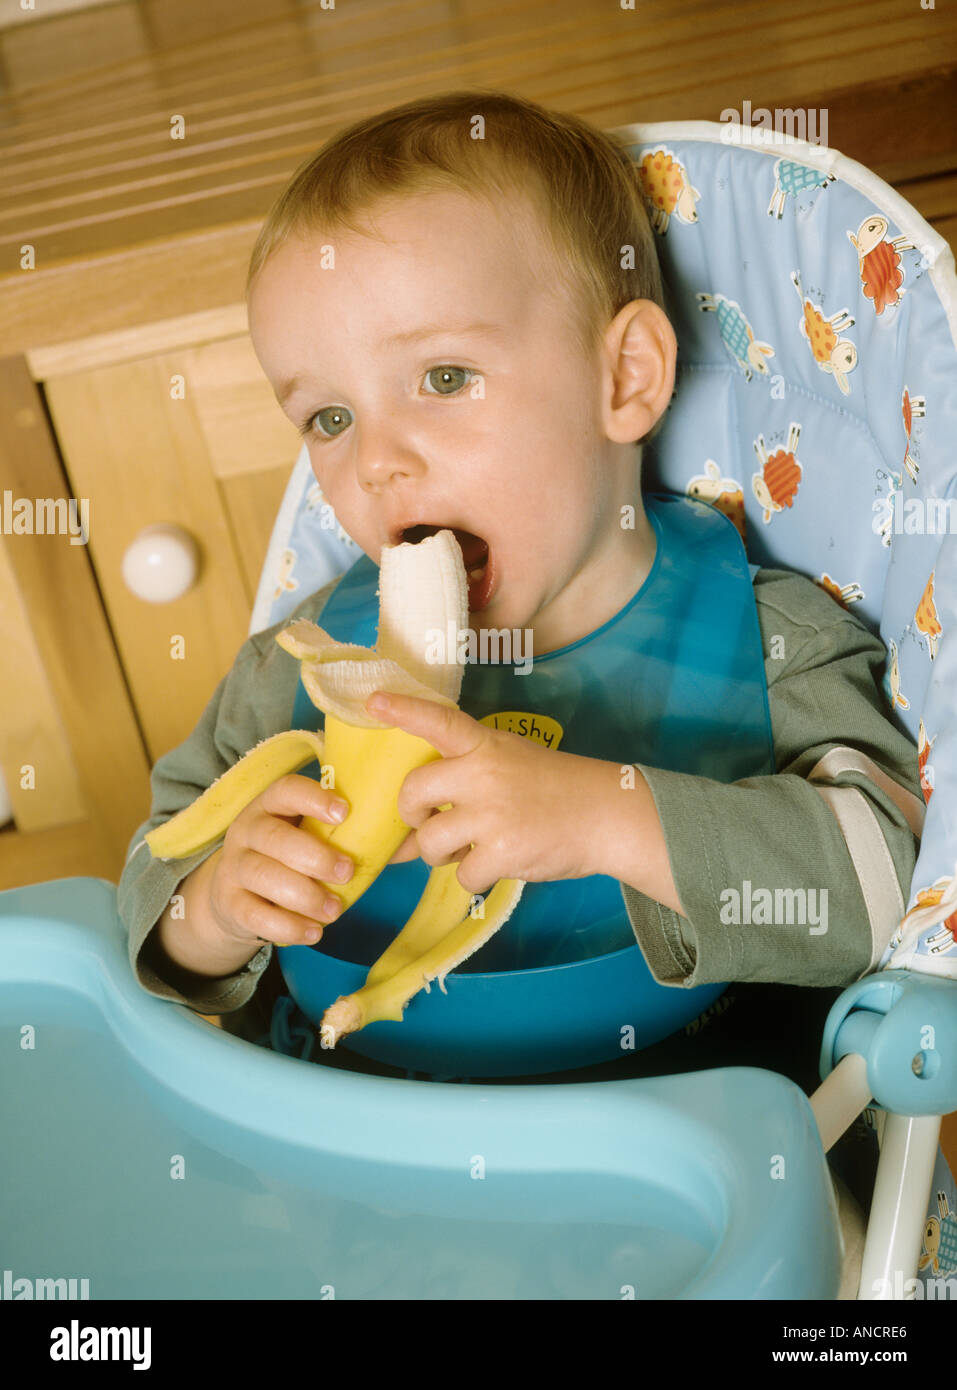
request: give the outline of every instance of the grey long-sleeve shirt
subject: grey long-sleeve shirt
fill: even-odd
[[[844,986],[874,968],[905,909],[923,814],[916,746],[890,717],[881,688],[886,652],[884,645],[812,581],[788,571],[759,569],[753,582],[762,637],[777,773],[729,783],[638,765],[649,783],[662,824],[683,917],[623,883],[621,894],[638,943],[658,983],[686,987],[721,981],[775,982],[798,985]],[[300,663],[277,645],[274,635],[295,618],[316,619],[338,579],[304,600],[288,618],[246,640],[189,738],[159,759],[152,772],[152,816],[136,830],[118,888],[118,911],[129,933],[130,962],[143,989],[206,1014],[231,1013],[249,1002],[273,954],[271,943],[263,946],[243,969],[225,978],[202,977],[172,968],[150,935],[177,887],[216,847],[180,861],[154,861],[142,836],[191,802],[257,742],[290,727]],[[779,897],[768,922],[759,906],[761,890],[799,890]]]

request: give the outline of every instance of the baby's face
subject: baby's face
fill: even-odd
[[[601,433],[598,403],[603,374],[598,360],[586,361],[578,348],[565,292],[550,273],[549,251],[532,218],[520,208],[495,209],[459,192],[435,192],[378,205],[373,219],[384,241],[343,232],[330,239],[335,251],[334,268],[322,268],[322,238],[291,239],[266,262],[249,295],[250,330],[256,353],[287,415],[306,432],[313,470],[341,525],[377,564],[383,545],[400,543],[415,526],[469,533],[489,546],[483,578],[470,582],[470,609],[487,627],[538,627],[558,631],[554,619],[602,569],[594,564],[609,526],[618,528],[618,515],[607,485],[607,464],[618,448]],[[482,563],[479,546],[467,542],[466,561]],[[295,377],[298,384],[283,400],[284,387]]]

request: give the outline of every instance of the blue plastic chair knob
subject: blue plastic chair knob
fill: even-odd
[[[866,1057],[868,1078],[876,1104],[889,1112],[911,1116],[948,1114],[957,1109],[957,983],[947,979],[905,971],[887,971],[860,981],[846,989],[832,1007],[825,1026],[820,1065],[822,1080],[848,1053],[857,1052]]]

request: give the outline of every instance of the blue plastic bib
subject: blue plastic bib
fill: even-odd
[[[562,727],[561,751],[612,761],[620,766],[640,763],[728,782],[775,771],[760,632],[747,559],[738,533],[727,519],[707,504],[688,498],[652,494],[644,502],[657,537],[656,559],[644,585],[616,615],[582,640],[535,658],[528,675],[509,664],[466,664],[460,705],[475,718],[506,711],[546,717]],[[528,884],[512,919],[455,973],[514,971],[561,965],[637,947],[618,882],[602,874],[580,879]],[[316,953],[370,967],[412,913],[431,868],[418,860],[387,868],[361,899],[326,930]],[[378,568],[363,556],[340,581],[320,615],[319,624],[338,640],[372,647],[376,641]],[[292,726],[318,729],[322,718],[299,681]],[[313,762],[304,774],[319,777],[319,766]],[[583,823],[582,834],[596,831]]]

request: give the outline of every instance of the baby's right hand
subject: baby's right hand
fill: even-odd
[[[308,815],[334,826],[338,822],[331,812],[337,804],[348,808],[341,796],[305,776],[290,774],[280,778],[245,807],[228,829],[209,888],[209,907],[215,922],[227,938],[245,943],[257,939],[284,946],[314,943],[320,939],[324,926],[336,918],[342,910],[342,903],[318,880],[345,883],[353,875],[353,861],[297,825],[300,817]],[[337,872],[337,865],[344,859],[346,872]]]

